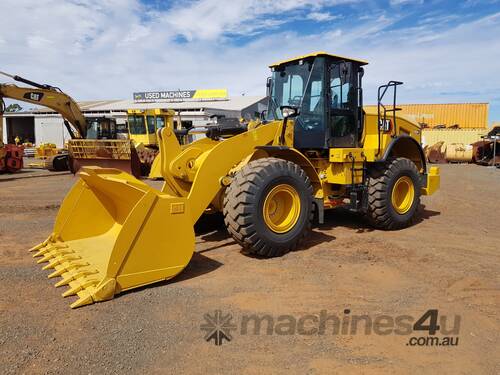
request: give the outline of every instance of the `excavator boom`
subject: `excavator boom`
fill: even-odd
[[[66,128],[72,139],[78,139],[85,138],[87,130],[86,125],[86,120],[81,111],[77,103],[68,95],[63,92],[58,88],[50,85],[37,83],[15,75],[11,75],[0,71],[0,75],[4,75],[18,82],[22,82],[35,88],[21,87],[14,84],[0,84],[0,102],[4,98],[8,98],[26,102],[47,107],[61,114],[65,121]]]

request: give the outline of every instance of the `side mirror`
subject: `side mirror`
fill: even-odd
[[[272,78],[271,77],[268,77],[266,83],[266,96],[269,97],[271,96]]]
[[[293,118],[299,115],[299,109],[298,107],[288,106],[280,106],[280,109],[282,113],[283,118],[285,119],[289,118]]]

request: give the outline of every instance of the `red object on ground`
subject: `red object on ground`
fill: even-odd
[[[23,168],[24,147],[11,144],[6,144],[3,149],[5,156],[0,159],[0,172],[9,172],[13,173]]]

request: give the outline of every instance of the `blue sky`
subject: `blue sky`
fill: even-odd
[[[28,78],[57,85],[77,99],[100,99],[131,98],[134,91],[166,89],[228,88],[231,95],[264,95],[269,63],[318,50],[369,60],[365,76],[365,103],[374,103],[377,86],[391,79],[405,81],[399,96],[401,103],[490,102],[490,121],[500,119],[500,0],[467,1],[421,0],[360,1],[354,0],[270,0],[256,1],[230,0],[171,1],[148,0],[3,0],[3,9],[16,9],[3,19],[0,31],[0,70],[22,75]]]

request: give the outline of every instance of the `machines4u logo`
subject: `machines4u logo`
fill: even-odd
[[[206,332],[204,339],[208,342],[213,340],[215,345],[220,346],[224,340],[231,341],[232,339],[231,331],[237,329],[236,325],[231,322],[233,318],[230,313],[224,315],[220,310],[216,310],[213,314],[206,313],[204,316],[205,323],[200,326],[201,330]]]
[[[406,340],[406,346],[458,346],[461,319],[460,315],[456,315],[452,318],[439,313],[437,309],[429,309],[418,318],[410,315],[377,315],[373,316],[352,314],[351,309],[346,309],[340,314],[331,314],[326,310],[322,310],[318,313],[296,316],[287,314],[276,316],[265,314],[257,314],[243,315],[234,322],[232,313],[223,314],[220,310],[216,310],[213,314],[207,313],[203,316],[205,322],[199,327],[205,332],[204,339],[208,342],[213,341],[215,345],[220,346],[226,341],[230,342],[233,338],[231,331],[235,331],[241,335],[277,335],[281,336],[292,335],[318,336],[325,335],[386,335],[411,336]]]

